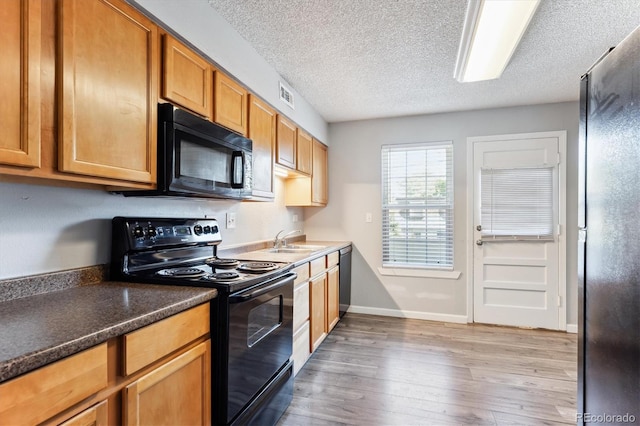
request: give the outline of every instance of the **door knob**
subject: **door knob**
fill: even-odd
[[[476,243],[478,246],[482,246],[483,245],[483,241],[480,239],[476,241]]]

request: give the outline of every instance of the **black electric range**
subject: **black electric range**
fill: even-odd
[[[112,222],[112,246],[111,279],[144,283],[217,288],[219,295],[212,303],[211,327],[212,341],[212,424],[275,424],[290,402],[293,394],[292,345],[293,285],[296,274],[291,272],[292,264],[281,262],[243,261],[217,258],[217,246],[223,241],[216,219],[115,217]]]

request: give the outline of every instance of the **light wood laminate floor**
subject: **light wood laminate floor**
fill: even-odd
[[[294,398],[290,406],[279,422],[280,426],[297,425],[447,425],[451,424],[494,425],[528,424],[539,425],[575,424],[576,396],[577,335],[560,332],[522,329],[474,324],[468,325],[354,314],[347,314],[335,328],[296,376]]]

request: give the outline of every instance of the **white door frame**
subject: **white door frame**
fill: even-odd
[[[473,236],[474,216],[474,178],[473,167],[475,143],[480,142],[520,139],[558,137],[558,148],[560,156],[558,170],[559,185],[558,222],[560,229],[558,240],[558,253],[559,257],[558,268],[558,293],[561,299],[558,313],[559,323],[557,329],[567,331],[567,310],[566,306],[567,300],[567,267],[566,260],[567,256],[566,247],[566,160],[567,154],[566,131],[542,132],[468,137],[466,146],[467,154],[467,229],[466,233],[467,249],[467,323],[474,323],[474,258],[473,254],[474,246]]]

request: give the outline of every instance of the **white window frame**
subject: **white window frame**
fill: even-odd
[[[382,275],[406,275],[397,271],[405,269],[441,271],[447,274],[453,270],[454,262],[454,200],[453,141],[447,141],[418,143],[382,145],[381,153],[382,227],[382,270],[388,271]],[[447,149],[445,185],[446,189],[446,195],[444,201],[429,200],[426,196],[422,203],[417,203],[415,198],[412,202],[416,202],[412,207],[428,211],[424,217],[425,243],[429,244],[426,235],[440,232],[441,228],[430,230],[428,222],[429,209],[445,209],[445,251],[443,263],[427,263],[427,258],[424,263],[414,262],[403,262],[406,258],[399,261],[394,261],[389,258],[390,246],[390,237],[389,210],[406,207],[410,204],[389,203],[387,199],[388,183],[385,179],[388,175],[386,168],[385,157],[388,152],[400,152],[423,151]],[[407,243],[415,240],[409,238],[405,239],[399,238],[401,245],[403,240]],[[408,177],[406,169],[404,175]]]

